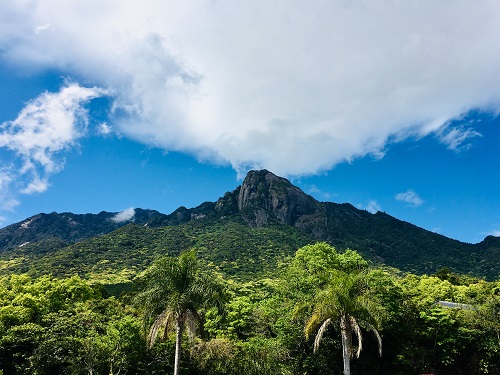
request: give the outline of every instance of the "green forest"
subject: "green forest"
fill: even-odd
[[[202,256],[207,249],[185,249],[177,256],[157,256],[144,271],[128,276],[133,283],[112,286],[81,276],[59,276],[4,273],[0,280],[0,374],[101,374],[105,375],[132,374],[284,374],[500,374],[500,280],[492,281],[456,273],[444,268],[431,275],[417,275],[371,263],[354,250],[338,251],[328,243],[321,242],[300,247],[293,256],[284,257],[272,270],[257,264],[240,265],[243,277],[234,272],[228,273]],[[268,270],[252,275],[251,268]]]

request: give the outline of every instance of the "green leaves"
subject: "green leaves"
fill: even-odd
[[[222,309],[224,302],[227,298],[222,281],[214,274],[209,274],[202,271],[198,262],[195,251],[191,250],[183,253],[177,258],[165,256],[156,260],[151,267],[146,270],[140,282],[144,285],[144,290],[136,296],[137,303],[143,307],[145,315],[148,320],[166,310],[171,310],[177,320],[185,311],[190,311],[196,315],[197,310],[214,305]]]
[[[324,242],[320,242],[312,245],[307,245],[297,250],[289,269],[289,276],[295,275],[297,277],[301,277],[306,278],[310,282],[320,286],[328,281],[332,272],[340,271],[347,273],[361,271],[368,268],[368,263],[356,252],[352,250],[348,250],[343,253],[338,253],[334,247]]]
[[[141,325],[140,320],[132,315],[127,315],[127,311],[121,303],[112,298],[104,300],[98,289],[77,277],[59,280],[46,276],[36,279],[25,276],[12,276],[0,280],[0,359],[0,369],[4,369],[6,373],[46,374],[83,373],[109,373],[111,368],[126,370],[135,368],[145,357],[145,344],[140,329]]]
[[[354,354],[359,348],[358,335],[363,341],[361,357],[352,361],[352,374],[419,373],[432,369],[439,374],[455,369],[474,375],[500,372],[500,284],[458,275],[454,284],[446,277],[406,275],[392,269],[373,269],[354,251],[338,252],[329,244],[321,243],[302,248],[278,270],[281,278],[262,278],[259,273],[250,280],[225,279],[213,271],[216,267],[197,262],[195,251],[185,251],[178,257],[162,257],[136,280],[143,289],[136,299],[140,304],[131,305],[133,291],[121,299],[104,297],[101,288],[77,277],[58,279],[48,276],[33,278],[22,274],[0,278],[0,369],[6,374],[96,374],[94,375],[171,373],[174,358],[175,336],[166,331],[166,340],[147,349],[139,305],[144,304],[147,327],[165,310],[172,319],[184,307],[183,318],[205,328],[207,341],[195,339],[182,345],[182,374],[321,374],[342,373],[341,316],[351,334],[350,338]],[[384,357],[378,358],[376,336],[364,332],[382,327]],[[435,302],[440,300],[473,306],[468,309],[445,307]],[[162,336],[168,322],[164,321],[158,327],[158,337]],[[313,355],[313,337],[322,343]]]
[[[203,324],[201,310],[214,306],[221,309],[226,301],[224,287],[215,276],[201,271],[195,252],[195,250],[182,253],[178,258],[168,257],[162,257],[156,260],[153,264],[144,274],[145,290],[137,295],[136,301],[142,305],[144,310],[145,322],[149,323],[152,317],[154,319],[148,337],[148,347],[153,346],[160,333],[165,340],[169,329],[176,327],[176,345],[174,371],[174,375],[178,374],[180,366],[180,359],[182,334],[185,327],[189,337],[193,340],[197,324],[202,330]]]

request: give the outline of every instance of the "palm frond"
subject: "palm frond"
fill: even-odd
[[[382,354],[382,340],[380,335],[377,329],[372,325],[366,322],[365,323],[368,329],[370,329],[375,335],[377,339],[378,343],[378,349],[379,355],[381,358]]]
[[[155,320],[152,325],[149,332],[147,339],[147,344],[148,348],[151,348],[156,340],[157,337],[160,330],[163,329],[165,330],[168,317],[169,313],[168,311],[164,310]]]
[[[362,350],[362,333],[360,328],[355,318],[351,316],[349,318],[352,331],[356,334],[358,341],[358,345],[356,355],[356,356],[358,359]]]
[[[316,313],[315,312],[307,322],[304,329],[304,332],[307,340],[309,339],[309,335],[311,332],[319,322],[320,321],[320,317],[319,314]]]
[[[331,319],[329,318],[327,319],[326,319],[318,330],[317,334],[315,338],[313,350],[313,353],[316,353],[319,347],[321,341],[323,337],[324,333],[326,329],[330,324],[331,323]]]
[[[167,256],[159,257],[144,273],[141,280],[145,290],[138,294],[136,301],[142,307],[145,326],[153,320],[147,339],[148,348],[152,346],[163,330],[163,339],[165,339],[170,328],[175,325],[182,332],[185,327],[189,337],[193,341],[198,324],[201,328],[202,319],[197,310],[215,306],[220,310],[227,300],[227,295],[223,283],[216,277],[211,277],[207,274],[203,274],[197,261],[195,251],[191,250],[183,253],[177,258]]]
[[[201,325],[201,318],[197,312],[193,309],[191,309],[186,311],[184,321],[189,340],[193,342],[196,335],[196,331],[197,325],[199,322]]]
[[[176,323],[176,319],[178,319],[178,314],[173,310],[167,310],[166,309],[167,315],[165,319],[165,325],[162,337],[162,341],[166,339],[168,334],[168,331],[173,329],[175,327]]]

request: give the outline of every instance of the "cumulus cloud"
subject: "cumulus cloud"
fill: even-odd
[[[365,2],[326,1],[313,3],[303,0],[292,2],[244,1],[187,1],[144,0],[139,7],[135,1],[88,0],[60,2],[56,8],[47,0],[40,0],[34,7],[31,1],[7,2],[0,16],[0,58],[23,67],[55,68],[100,86],[114,89],[112,127],[121,134],[151,145],[192,154],[205,161],[230,164],[238,171],[263,167],[284,175],[310,174],[329,169],[337,163],[370,154],[383,158],[387,141],[434,134],[449,148],[456,149],[467,144],[466,140],[477,135],[473,129],[450,128],[450,121],[473,109],[498,113],[500,109],[500,45],[497,40],[500,33],[500,4],[492,2],[413,0],[401,2],[389,1]]]
[[[49,184],[49,177],[61,170],[64,164],[63,152],[75,145],[76,140],[85,134],[88,122],[88,114],[83,105],[92,99],[105,94],[104,90],[96,88],[87,88],[74,83],[69,83],[56,93],[45,92],[30,102],[23,108],[16,119],[0,124],[0,148],[15,155],[15,161],[11,161],[0,174],[0,186],[2,190],[0,197],[0,205],[13,207],[19,202],[11,197],[14,179],[19,192],[26,194],[39,193],[45,191]]]
[[[135,209],[133,208],[129,208],[125,210],[118,213],[113,217],[109,220],[111,220],[116,223],[119,223],[133,220],[135,215]]]
[[[39,176],[35,175],[32,180],[28,183],[26,187],[20,190],[21,193],[26,194],[41,193],[45,191],[46,191],[49,186],[48,177],[46,178],[41,179]]]
[[[400,193],[395,196],[395,199],[409,204],[415,207],[421,206],[424,202],[417,193],[410,189],[405,192]]]

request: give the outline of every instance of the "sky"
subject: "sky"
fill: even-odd
[[[0,217],[0,228],[41,212],[97,213],[101,211],[122,212],[118,219],[133,218],[133,208],[155,209],[168,214],[180,206],[194,207],[235,189],[250,169],[267,169],[288,179],[320,201],[347,202],[373,213],[381,211],[429,230],[473,244],[490,235],[500,236],[500,73],[500,3],[494,1],[442,0],[374,1],[350,0],[245,1],[87,0],[0,0]]]

